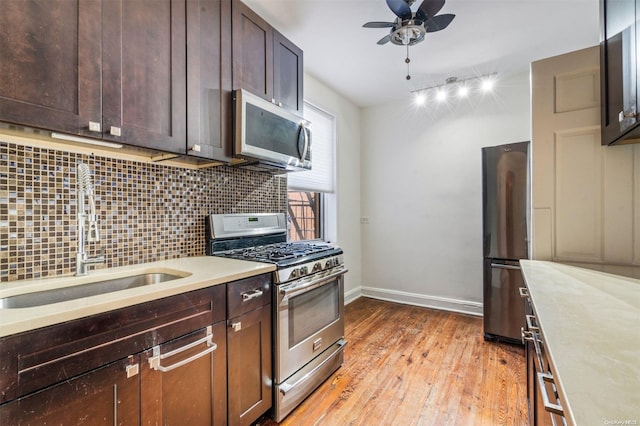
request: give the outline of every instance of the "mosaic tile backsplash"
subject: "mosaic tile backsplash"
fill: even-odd
[[[85,243],[89,256],[104,253],[107,263],[96,268],[120,266],[205,254],[205,216],[211,213],[286,212],[286,178],[223,166],[197,170],[66,152],[0,142],[0,282],[68,274],[75,272],[75,254],[77,250],[76,195],[76,171],[78,162],[85,162],[89,167],[94,184],[100,241]]]

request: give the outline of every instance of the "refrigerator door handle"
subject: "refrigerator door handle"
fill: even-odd
[[[519,270],[521,269],[520,266],[512,265],[505,264],[491,263],[491,267],[493,268],[504,269]]]

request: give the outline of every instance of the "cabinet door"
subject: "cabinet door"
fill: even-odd
[[[101,33],[101,2],[97,0],[34,0],[30,1],[14,0],[3,0],[0,15],[0,120],[13,123],[77,134],[82,134],[100,137],[100,133],[94,134],[89,131],[89,121],[101,123],[100,79]]]
[[[272,378],[271,355],[271,305],[266,305],[230,320],[227,334],[228,352],[228,411],[229,423],[233,425],[249,425],[265,412],[272,406]]]
[[[190,155],[227,162],[231,161],[231,34],[231,0],[187,0],[187,72],[188,108],[187,151]]]
[[[273,97],[273,31],[271,26],[239,0],[234,0],[232,6],[232,45],[233,67],[233,89],[244,89],[256,95],[271,101]]]
[[[0,425],[76,425],[80,424],[95,425],[139,425],[139,375],[133,370],[128,374],[127,367],[138,363],[139,356],[125,359],[65,381],[53,386],[0,406]]]
[[[225,321],[160,345],[144,353],[141,369],[142,425],[176,425],[205,426],[226,424],[226,382],[226,336]]]
[[[302,114],[303,110],[303,54],[302,50],[274,29],[274,98],[279,105],[292,111]]]
[[[185,0],[111,0],[103,2],[103,137],[108,140],[121,141],[134,145],[176,153],[185,153],[186,127],[186,11]]]
[[[638,50],[638,29],[636,12],[637,6],[635,0],[602,0],[601,13],[603,21],[603,32],[604,38],[601,43],[602,124],[602,144],[610,144],[631,131],[638,126],[638,108],[637,104],[638,88],[638,66],[637,62]]]

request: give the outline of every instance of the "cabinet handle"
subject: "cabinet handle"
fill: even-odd
[[[282,102],[278,102],[277,106],[278,105],[280,107],[284,106],[283,105]]]
[[[128,365],[127,365],[125,369],[127,377],[128,378],[129,378],[133,377],[139,373],[139,365],[137,362],[136,364]]]
[[[263,292],[261,288],[257,288],[255,289],[247,292],[241,293],[242,298],[243,302],[246,302],[251,300],[257,298],[261,297],[263,294]]]
[[[521,297],[523,298],[527,298],[531,297],[529,295],[528,289],[525,287],[520,287],[518,290]]]
[[[545,410],[549,412],[564,416],[563,407],[559,404],[555,404],[551,403],[549,397],[545,383],[546,382],[553,384],[555,387],[553,375],[546,373],[537,372],[537,378],[541,393]]]
[[[523,344],[525,344],[527,340],[528,341],[533,341],[534,339],[532,332],[528,331],[525,330],[524,327],[521,327],[521,339]]]
[[[89,131],[94,132],[101,132],[101,124],[98,122],[89,121]]]
[[[232,327],[235,332],[241,331],[242,327],[241,322],[234,322],[236,323],[231,323],[231,329]]]
[[[528,330],[539,331],[539,325],[537,325],[537,318],[533,315],[525,315],[527,327]],[[533,324],[534,320],[536,323],[536,325]]]
[[[201,152],[201,146],[196,144],[189,148],[189,151],[196,152]]]
[[[189,344],[164,354],[160,354],[160,345],[153,347],[153,356],[147,360],[149,361],[150,368],[162,372],[167,372],[187,364],[212,352],[217,349],[217,345],[212,340],[212,327],[208,326],[206,336]],[[165,367],[161,365],[161,360],[168,358],[192,348],[197,346],[206,342],[209,347],[203,351],[176,363]]]
[[[110,133],[113,137],[114,136],[120,137],[121,135],[121,129],[120,127],[112,126],[110,128]]]

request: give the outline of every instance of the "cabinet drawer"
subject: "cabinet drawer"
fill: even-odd
[[[68,379],[88,371],[140,352],[198,329],[225,319],[225,285],[213,287],[140,304],[7,337],[0,339],[0,403],[4,402]]]
[[[233,318],[267,304],[271,303],[271,274],[264,274],[262,275],[237,281],[227,284],[227,299],[228,313],[227,318]]]

